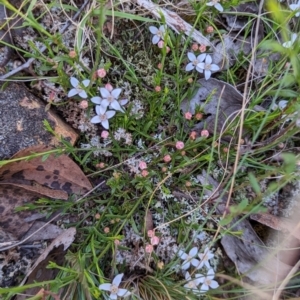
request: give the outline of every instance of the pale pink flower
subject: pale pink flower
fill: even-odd
[[[181,141],[177,141],[175,146],[176,148],[176,149],[180,150],[184,148],[184,143]]]
[[[153,238],[151,237],[155,236],[155,232],[152,230],[148,230],[147,233],[148,237]]]
[[[159,237],[155,236],[153,236],[150,241],[151,243],[151,245],[158,245],[160,240]]]
[[[198,44],[197,43],[193,43],[191,48],[193,51],[197,51],[198,49]]]
[[[143,170],[142,170],[141,174],[143,177],[147,177],[149,174],[149,172],[145,169]]]
[[[151,254],[153,251],[153,245],[147,244],[145,247],[145,249],[146,253],[147,253]]]
[[[159,41],[157,45],[158,45],[159,48],[163,48],[164,46],[164,41],[160,40],[162,41]]]
[[[105,167],[105,163],[103,162],[96,164],[96,167],[100,168],[104,168]]]
[[[69,57],[71,58],[75,58],[77,55],[75,51],[73,50],[72,49],[69,53]]]
[[[88,106],[88,101],[87,100],[83,100],[79,103],[79,107],[82,109],[86,109]]]
[[[191,112],[186,112],[184,115],[185,119],[190,120],[192,119],[192,115]]]
[[[155,89],[156,92],[160,92],[161,91],[161,87],[160,86],[156,86]]]
[[[203,114],[201,113],[197,113],[195,116],[196,120],[201,120],[203,118]]]
[[[209,134],[208,130],[202,130],[201,133],[201,137],[208,137],[209,135]]]
[[[165,163],[166,162],[167,163],[171,161],[172,158],[171,157],[168,153],[167,155],[165,155],[163,159]]]
[[[167,46],[166,49],[166,53],[169,53],[171,49],[169,49],[171,48]]]
[[[104,230],[105,233],[109,233],[110,232],[110,228],[109,227],[105,227]]]
[[[143,170],[147,168],[147,163],[143,161],[140,161],[139,163],[139,167],[142,171]]]
[[[109,134],[109,132],[105,130],[104,129],[101,133],[101,138],[105,139],[108,138]]]
[[[103,68],[101,68],[96,71],[98,77],[103,78],[106,76],[106,70]]]
[[[157,68],[161,70],[162,68],[162,63],[159,63],[157,66]]]

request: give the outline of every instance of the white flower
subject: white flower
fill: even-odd
[[[90,122],[95,124],[97,123],[101,123],[101,124],[105,129],[109,129],[109,124],[108,119],[112,118],[115,114],[117,112],[113,111],[106,111],[106,108],[102,106],[98,105],[96,107],[96,111],[97,115],[92,118]]]
[[[200,72],[201,71],[197,69],[201,69],[203,73],[204,70],[205,79],[208,80],[211,76],[212,71],[218,71],[220,68],[215,64],[210,64],[212,63],[212,59],[210,55],[207,55],[205,61],[206,62],[201,62],[197,65],[196,69]]]
[[[283,110],[287,105],[288,101],[286,100],[280,100],[278,104],[278,105],[275,103],[272,105],[271,110],[273,110],[273,111],[278,109]]]
[[[289,6],[292,11],[293,11],[297,10],[299,12],[296,12],[295,16],[298,17],[300,16],[300,0],[297,2],[299,3],[294,4],[290,4]]]
[[[130,292],[126,289],[119,288],[122,278],[124,274],[119,274],[113,279],[112,284],[108,283],[106,283],[99,285],[99,289],[102,291],[106,291],[110,292],[110,299],[112,299],[116,300],[118,296],[121,297],[126,297],[130,295]]]
[[[199,289],[197,288],[199,284],[203,282],[202,279],[203,276],[200,274],[195,274],[195,279],[192,280],[191,276],[190,276],[189,272],[186,272],[185,277],[185,278],[187,282],[184,286],[185,288],[190,289],[195,293],[199,293]]]
[[[209,260],[214,257],[214,254],[208,249],[210,248],[205,248],[204,253],[199,253],[198,255],[200,259],[200,261],[199,265],[195,268],[199,269],[203,267],[204,264],[207,268],[209,268],[210,270],[211,267],[209,263]]]
[[[152,37],[152,42],[153,44],[157,44],[161,39],[163,40],[165,34],[166,28],[164,25],[162,25],[158,28],[154,26],[150,26],[149,29],[152,34],[154,34],[153,39]]]
[[[219,285],[214,279],[215,274],[213,270],[214,269],[209,269],[206,276],[200,275],[199,278],[203,284],[201,285],[200,292],[203,293],[207,292],[209,289],[210,288],[214,289],[218,287]]]
[[[80,83],[75,77],[71,77],[70,80],[71,84],[73,87],[74,88],[70,90],[68,94],[68,97],[72,97],[78,94],[79,96],[83,98],[87,98],[88,97],[87,93],[83,90],[82,86],[86,87],[90,84],[90,80],[86,79],[84,80]]]
[[[292,33],[291,36],[291,40],[283,43],[283,45],[282,43],[283,47],[287,48],[291,48],[295,41],[297,37],[297,34],[296,33]]]
[[[222,6],[219,2],[221,1],[219,0],[213,0],[205,4],[208,6],[214,6],[218,11],[223,12],[223,10],[224,10]]]
[[[205,53],[201,54],[196,57],[194,53],[190,52],[187,53],[189,54],[187,54],[190,61],[190,63],[188,63],[185,70],[187,71],[191,71],[192,70],[201,62],[203,62],[206,56],[206,54]],[[203,70],[201,69],[197,69],[197,71],[203,73]]]
[[[195,267],[199,265],[200,261],[194,258],[197,254],[198,253],[198,249],[197,247],[193,247],[189,252],[189,254],[187,254],[181,250],[179,250],[178,254],[181,259],[184,260],[184,261],[181,266],[182,269],[187,270],[190,266],[191,263]]]
[[[100,88],[100,92],[102,97],[101,106],[105,107],[106,109],[109,105],[109,107],[114,109],[118,111],[124,112],[124,111],[121,107],[119,102],[117,100],[122,90],[122,89],[119,88],[111,90],[111,91],[106,88]],[[125,105],[127,103],[126,101]],[[125,100],[127,100],[126,98]]]

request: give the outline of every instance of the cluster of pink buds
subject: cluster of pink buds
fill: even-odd
[[[160,240],[160,238],[159,237],[155,235],[155,231],[153,230],[148,230],[147,234],[149,239],[150,239],[150,244],[147,244],[145,248],[146,253],[152,254],[151,253],[153,252],[154,246],[158,245]]]

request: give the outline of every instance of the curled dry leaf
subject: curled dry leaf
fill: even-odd
[[[193,130],[196,130],[205,128],[211,132],[214,132],[215,124],[217,119],[217,133],[221,132],[223,126],[231,120],[238,114],[242,107],[242,103],[243,97],[241,93],[236,90],[233,86],[225,82],[211,78],[210,80],[201,79],[198,81],[201,86],[196,92],[192,99],[183,101],[181,108],[184,113],[189,111],[194,114],[197,106],[201,108],[206,116],[205,120],[200,122]]]
[[[75,239],[76,229],[74,228],[69,228],[61,234],[55,238],[52,242],[44,251],[38,258],[34,264],[26,275],[21,284],[22,285],[27,284],[31,284],[35,282],[40,282],[47,281],[53,279],[59,270],[55,269],[50,269],[46,268],[50,261],[55,263],[59,265],[63,264],[66,252],[66,251]],[[37,294],[40,288],[41,287],[33,287],[27,289],[24,293],[17,296],[16,300],[23,300],[27,299],[27,296],[23,294],[32,295]]]
[[[27,210],[16,213],[16,208],[33,202],[42,197],[54,199],[68,200],[68,195],[74,194],[81,195],[89,191],[92,187],[90,183],[78,166],[66,155],[55,156],[53,153],[43,162],[41,156],[28,160],[22,160],[6,164],[0,168],[0,212],[1,216],[0,225],[0,242],[8,242],[1,237],[1,232],[14,236],[16,240],[21,238],[29,229],[35,220],[43,215],[39,216],[36,211],[29,211]],[[19,158],[29,156],[35,153],[42,153],[51,149],[42,146],[35,146],[18,152],[13,158]]]
[[[292,267],[280,261],[274,253],[270,252],[264,243],[259,238],[247,219],[234,218],[228,226],[228,233],[224,234],[221,240],[221,243],[227,255],[235,264],[239,272],[259,284],[273,284],[275,285],[287,275]],[[217,190],[218,183],[204,171],[202,175],[198,175],[197,179],[205,186],[209,185],[213,186],[213,190]],[[217,213],[223,214],[226,208],[227,198],[225,194],[222,198],[218,198]],[[241,235],[237,236],[230,234],[230,232],[241,232]],[[212,196],[212,191],[205,190],[205,194]],[[220,194],[214,194],[214,196],[218,196]]]

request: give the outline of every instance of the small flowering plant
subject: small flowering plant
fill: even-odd
[[[158,28],[154,26],[150,26],[149,29],[152,34],[153,34],[152,41],[153,44],[158,44],[162,39],[162,41],[164,40],[164,36],[166,31],[166,26],[164,25],[162,25]]]
[[[87,98],[88,96],[84,88],[88,87],[90,83],[90,80],[86,79],[81,82],[76,78],[71,76],[70,81],[73,88],[68,92],[68,97],[72,97],[78,94],[81,98]]]
[[[109,297],[111,299],[115,300],[119,297],[126,297],[130,295],[131,293],[126,289],[119,288],[119,286],[122,280],[122,278],[124,274],[119,274],[113,279],[112,283],[106,283],[99,285],[99,289],[102,291],[105,291],[110,292]]]
[[[219,2],[221,1],[219,0],[213,0],[205,4],[208,6],[212,6],[218,10],[219,12],[223,12],[223,10],[224,10],[222,6]]]

